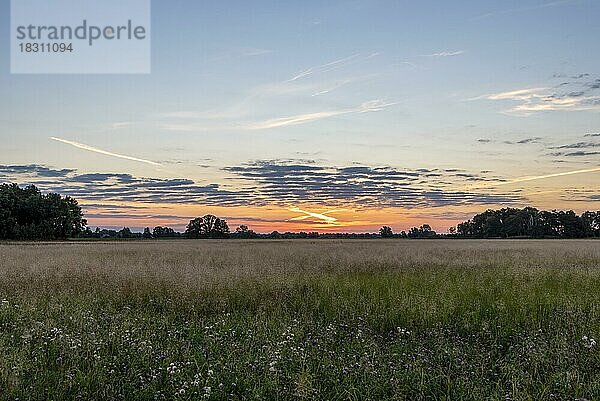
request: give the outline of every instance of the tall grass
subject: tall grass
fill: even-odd
[[[600,241],[320,241],[176,241],[170,242],[0,244],[0,399],[398,399],[483,400],[600,399],[600,291]]]

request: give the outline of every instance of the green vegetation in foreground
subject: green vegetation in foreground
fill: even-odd
[[[203,242],[43,245],[0,245],[2,256],[0,294],[0,398],[25,400],[102,399],[144,400],[165,399],[398,399],[493,400],[600,399],[600,297],[600,243],[591,241],[464,242],[460,241],[379,241],[259,242]]]

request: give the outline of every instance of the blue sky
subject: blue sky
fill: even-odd
[[[55,169],[74,169],[72,174],[113,173],[160,180],[187,179],[201,186],[215,185],[233,195],[254,189],[261,203],[233,202],[229,208],[217,212],[257,219],[268,215],[282,226],[292,221],[325,225],[332,221],[294,220],[293,208],[335,217],[340,229],[368,229],[380,223],[376,208],[384,216],[394,216],[400,226],[415,214],[443,225],[490,205],[473,197],[468,205],[450,199],[446,203],[400,202],[396,199],[364,203],[365,198],[377,196],[352,186],[341,197],[266,191],[273,183],[255,175],[250,179],[232,168],[255,165],[283,166],[286,173],[272,168],[284,183],[291,166],[318,166],[339,177],[340,169],[357,166],[398,171],[435,170],[460,170],[478,177],[464,182],[446,172],[408,183],[378,183],[413,189],[417,199],[434,187],[450,194],[463,191],[496,198],[497,206],[528,204],[549,208],[593,209],[599,185],[599,162],[600,100],[597,41],[600,36],[600,3],[590,0],[540,1],[372,1],[230,2],[152,1],[152,74],[143,75],[11,75],[8,58],[0,64],[0,140],[0,165],[9,166],[39,165]],[[171,224],[179,224],[182,207],[191,214],[220,207],[193,197],[183,206],[162,205],[171,211]],[[46,182],[48,189],[75,192],[56,176],[53,184],[31,172],[10,172],[3,179]],[[9,1],[0,1],[0,52],[9,54]],[[96,223],[140,225],[144,218],[129,220],[98,206]],[[93,196],[94,204],[127,206],[128,198]],[[509,183],[525,177],[549,177]],[[355,183],[374,178],[356,176]],[[85,203],[86,192],[77,192]],[[157,216],[155,209],[143,216]]]

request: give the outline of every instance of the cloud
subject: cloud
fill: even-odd
[[[596,151],[589,152],[585,151],[576,151],[572,152],[560,152],[552,153],[552,156],[559,156],[576,157],[591,156],[600,155],[600,152]]]
[[[531,88],[514,90],[492,94],[483,95],[470,99],[471,100],[487,99],[490,100],[522,100],[527,101],[534,98],[543,97],[540,93],[549,89],[541,86],[537,88]]]
[[[243,126],[244,129],[253,130],[258,130],[276,128],[295,125],[303,124],[340,115],[351,113],[349,110],[340,110],[336,111],[327,111],[303,114],[299,115],[279,118],[262,121],[261,122],[249,123]]]
[[[419,55],[419,57],[427,57],[434,58],[447,57],[451,57],[455,56],[462,55],[466,52],[462,50],[458,50],[460,51],[444,51],[436,53]]]
[[[303,124],[329,118],[342,115],[360,113],[373,112],[377,112],[396,104],[382,101],[383,100],[373,100],[375,101],[366,102],[355,108],[310,113],[273,119],[257,122],[247,123],[241,126],[243,129],[252,130],[259,130],[277,128]]]
[[[262,55],[273,53],[273,52],[274,51],[265,49],[257,48],[246,48],[241,50],[241,54],[244,56],[248,57],[252,57]]]
[[[517,141],[516,144],[533,144],[538,143],[544,138],[538,137],[534,137],[530,138],[527,138]]]
[[[105,155],[118,158],[144,163],[156,166],[161,166],[160,164],[152,161],[134,157],[120,154],[111,152],[77,142],[59,138],[57,137],[50,137],[50,139],[66,144],[70,145],[74,147],[88,151]]]
[[[569,188],[558,192],[562,193],[561,198],[564,200],[571,202],[581,202],[600,201],[600,193],[597,189],[583,188]]]
[[[269,129],[304,124],[343,115],[374,112],[378,112],[397,104],[396,102],[389,102],[379,99],[366,102],[356,107],[343,109],[319,111],[282,117],[268,119],[260,121],[230,121],[242,116],[233,114],[229,115],[225,112],[199,112],[185,111],[164,113],[160,116],[168,119],[185,120],[182,122],[164,122],[160,124],[160,128],[171,131],[191,132],[204,131],[241,130],[252,130],[250,131]],[[322,91],[314,93],[312,96],[318,96],[327,93],[337,87],[334,86]],[[207,123],[200,120],[224,120],[215,122],[211,121]],[[347,79],[344,84],[353,81]]]
[[[320,96],[326,94],[327,94],[348,84],[353,82],[355,80],[351,79],[346,79],[344,80],[338,81],[331,85],[312,94],[311,96],[313,97]]]
[[[476,16],[471,20],[479,20],[484,19],[495,16],[502,15],[518,13],[537,10],[547,8],[571,4],[581,0],[556,0],[532,6],[515,8],[500,10],[487,13]]]
[[[200,185],[189,179],[170,179],[135,177],[129,174],[117,173],[92,173],[78,174],[74,169],[66,174],[61,175],[61,170],[51,169],[44,166],[30,165],[25,168],[14,169],[9,166],[0,166],[0,173],[8,172],[0,175],[0,181],[18,183],[22,185],[31,184],[37,185],[43,190],[72,196],[87,203],[103,203],[107,202],[134,203],[146,203],[150,204],[161,203],[197,203],[209,205],[236,206],[261,203],[254,195],[251,187],[234,190],[227,190],[217,184]],[[47,181],[48,174],[53,174],[55,178],[51,181]],[[49,173],[45,169],[51,170]]]
[[[320,65],[308,68],[298,73],[289,79],[284,82],[293,82],[316,73],[324,73],[348,64],[349,62],[358,58],[362,55],[359,53],[343,58],[339,59]],[[372,58],[371,54],[368,58]]]
[[[467,187],[472,189],[483,188],[488,188],[518,183],[534,181],[558,177],[568,176],[572,175],[581,174],[586,174],[591,173],[600,172],[600,166],[599,168],[585,169],[562,172],[543,175],[522,177],[517,178],[503,181],[474,185]]]
[[[474,97],[468,100],[476,100],[511,101],[519,104],[505,111],[505,113],[526,116],[539,112],[558,111],[591,111],[600,112],[600,79],[589,80],[589,74],[580,74],[571,78],[571,81],[567,81],[551,87],[539,87],[520,89]]]
[[[484,176],[480,174],[470,174],[457,169],[444,170],[434,169],[402,170],[389,167],[352,166],[348,167],[331,167],[296,164],[285,165],[272,163],[268,161],[258,161],[250,164],[225,168],[225,170],[256,185],[256,192],[262,199],[269,199],[273,202],[283,204],[296,204],[306,202],[316,202],[333,206],[339,206],[351,204],[357,207],[402,207],[409,208],[480,203],[484,204],[513,203],[519,198],[506,194],[476,193],[451,189],[461,183],[497,180],[498,178]]]
[[[301,213],[305,216],[296,217],[289,220],[292,221],[299,221],[306,220],[311,217],[317,219],[318,223],[323,223],[331,225],[336,225],[338,219],[327,215],[323,213],[317,213],[303,210],[297,207],[293,207],[288,209],[292,212]],[[332,213],[330,211],[326,213]]]
[[[152,206],[147,206],[127,205],[123,204],[105,203],[81,203],[80,205],[87,210],[109,210],[113,211],[126,210],[130,210],[135,209],[144,210]]]
[[[259,48],[253,47],[240,47],[236,48],[232,48],[221,51],[211,56],[204,59],[204,62],[207,63],[222,62],[227,60],[232,61],[239,62],[239,58],[240,59],[248,57],[253,57],[260,56],[273,53],[273,51],[268,49]]]
[[[135,122],[132,122],[126,121],[124,122],[115,122],[110,125],[110,128],[115,130],[129,127],[135,125]]]
[[[70,174],[77,170],[71,169],[62,169],[58,170],[39,165],[33,164],[28,165],[0,165],[0,174],[10,175],[17,174],[32,174],[37,177],[52,178],[65,177]]]
[[[585,137],[600,137],[600,133],[588,133],[583,136]]]
[[[543,139],[542,137],[528,137],[530,138],[525,138],[517,141],[503,140],[502,141],[485,138],[478,139],[477,142],[482,143],[499,143],[511,145],[533,144],[537,144],[541,142]]]
[[[550,149],[580,149],[593,148],[600,147],[600,143],[594,142],[579,142],[577,143],[567,144],[553,147]]]
[[[105,212],[87,212],[86,210],[85,215],[86,218],[98,218],[103,219],[112,218],[135,219],[141,219],[145,220],[149,219],[160,220],[185,220],[192,219],[197,216],[175,215],[140,214],[129,213],[123,212],[113,212],[109,211]],[[84,210],[87,209],[83,206]]]
[[[208,184],[202,185],[185,178],[171,179],[139,177],[121,173],[89,173],[79,174],[73,170],[68,171],[35,165],[19,168],[0,166],[0,181],[37,185],[44,191],[59,193],[72,196],[84,203],[101,204],[185,204],[231,207],[276,205],[296,210],[314,221],[334,223],[336,218],[324,213],[306,210],[297,205],[313,203],[329,207],[377,208],[394,207],[412,208],[480,204],[512,204],[521,200],[520,194],[457,190],[457,186],[472,182],[493,182],[501,179],[487,174],[472,174],[459,169],[421,169],[413,170],[384,167],[357,166],[331,167],[298,163],[282,163],[275,161],[259,161],[248,164],[224,168],[224,172],[230,174],[229,181],[237,185]],[[304,222],[303,215],[295,219]],[[54,176],[51,181],[47,180],[48,175]]]
[[[202,110],[174,110],[157,114],[156,124],[162,129],[169,131],[191,132],[253,130],[300,124],[340,115],[364,110],[349,109],[335,110],[319,110],[307,113],[307,109],[285,112],[291,116],[282,117],[272,113],[281,108],[282,103],[288,105],[287,110],[293,110],[290,105],[314,104],[313,98],[325,95],[345,86],[379,78],[381,73],[371,71],[360,74],[346,70],[342,77],[343,68],[355,64],[361,63],[361,67],[371,68],[374,64],[373,60],[381,53],[376,52],[369,54],[358,53],[306,69],[286,80],[279,80],[254,87],[240,94],[239,98],[228,105]],[[257,116],[263,116],[262,121],[253,121]],[[367,102],[365,106],[370,106],[371,102]],[[331,74],[325,74],[332,71],[337,71]]]

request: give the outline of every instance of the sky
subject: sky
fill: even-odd
[[[442,1],[363,0],[331,1],[152,1],[151,46],[151,74],[10,74],[10,1],[0,0],[0,97],[0,182],[38,185],[42,190],[73,196],[82,204],[90,226],[143,228],[161,225],[183,230],[189,219],[211,213],[226,218],[232,229],[242,223],[257,231],[376,231],[384,224],[398,231],[428,222],[438,233],[489,208],[533,206],[542,209],[599,210],[600,191],[600,54],[598,50],[600,2],[594,0]]]

